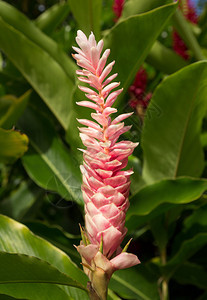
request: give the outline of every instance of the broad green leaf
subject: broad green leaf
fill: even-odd
[[[154,300],[159,299],[158,291],[157,286],[157,277],[152,271],[148,269],[146,265],[140,265],[135,268],[131,268],[126,270],[117,271],[112,277],[109,287],[120,296],[125,299],[148,300]]]
[[[184,226],[185,230],[189,230],[190,228],[194,226],[197,227],[207,227],[207,205],[205,205],[198,208],[190,215],[190,216],[186,218],[184,222]]]
[[[42,98],[65,129],[67,128],[72,95],[74,87],[74,75],[76,67],[72,61],[60,48],[55,42],[43,33],[30,21],[22,14],[12,6],[0,0],[0,47],[19,70],[36,91]],[[10,46],[15,44],[15,48]]]
[[[186,261],[202,248],[203,246],[207,244],[207,234],[206,232],[202,232],[195,235],[191,238],[187,240],[184,240],[181,246],[177,252],[167,263],[162,269],[166,273],[169,278],[173,275],[175,270],[183,263]]]
[[[206,232],[207,228],[207,205],[201,205],[200,207],[197,205],[188,217],[187,216],[183,222],[182,230],[176,235],[174,242],[172,246],[172,250],[171,252],[173,256],[177,251],[178,251],[182,244],[184,240],[188,240],[194,237],[197,233]]]
[[[1,110],[0,117],[0,126],[6,129],[10,129],[14,126],[16,122],[23,112],[28,102],[30,95],[31,91],[28,91],[20,97],[16,98],[13,96],[8,95],[0,98],[0,112]],[[2,114],[2,109],[4,112],[4,114]]]
[[[185,284],[194,285],[202,289],[207,289],[206,281],[207,277],[207,272],[204,267],[201,266],[193,263],[191,263],[187,262],[178,267],[178,268],[175,272],[172,278],[181,284]]]
[[[38,185],[47,190],[56,192],[62,196],[65,199],[73,201],[74,199],[77,203],[82,204],[81,187],[81,178],[79,169],[79,165],[75,158],[72,154],[70,150],[65,147],[56,132],[50,120],[41,113],[36,110],[37,109],[28,108],[22,117],[19,121],[20,128],[26,132],[30,140],[30,145],[28,153],[23,159],[23,164],[28,174]]]
[[[207,107],[207,62],[199,62],[191,65],[166,78],[157,88],[149,104],[146,117],[144,123],[142,138],[142,145],[144,153],[144,158],[143,177],[149,183],[165,178],[175,178],[178,176],[191,176],[195,177],[200,176],[204,166],[204,158],[200,140],[200,132],[203,118],[206,113]],[[153,107],[159,109],[159,114],[153,113]]]
[[[203,132],[201,135],[201,141],[202,147],[207,147],[207,132]]]
[[[44,32],[49,35],[50,34],[60,25],[67,16],[70,10],[70,8],[68,2],[61,2],[63,3],[58,3],[49,8],[38,17],[35,21],[35,25]]]
[[[80,265],[81,260],[80,256],[76,249],[75,249],[74,245],[78,245],[81,238],[81,236],[75,236],[71,235],[64,231],[61,227],[57,226],[52,226],[44,223],[36,222],[27,222],[26,224],[32,232],[33,232],[37,235],[45,239],[68,254],[73,260],[75,262]]]
[[[172,50],[163,45],[158,41],[156,41],[152,47],[146,59],[146,61],[158,70],[159,70],[167,74],[171,74],[188,65],[188,63],[182,57],[178,55]]]
[[[111,50],[110,60],[115,59],[116,63],[114,67],[113,71],[118,73],[118,79],[121,83],[121,85],[124,89],[126,91],[133,80],[140,66],[148,54],[153,44],[157,38],[163,28],[176,9],[177,4],[173,3],[168,5],[163,6],[146,13],[139,15],[133,16],[126,19],[117,23],[111,30],[107,31],[106,35],[104,36],[105,46]],[[119,105],[121,105],[120,100],[119,101]],[[133,46],[129,46],[133,44]]]
[[[16,300],[16,298],[10,297],[11,296],[1,294],[0,297],[1,300]],[[22,300],[27,300],[25,299],[19,299]]]
[[[11,296],[11,298],[5,298],[5,300],[23,299],[26,300],[75,300],[77,299],[71,297],[62,289],[57,285],[49,284],[34,284],[36,283],[29,284],[21,283],[15,284],[17,283],[13,284],[10,284],[0,285],[0,299],[4,300],[4,298],[1,298],[3,294]]]
[[[159,182],[143,187],[137,194],[133,195],[130,199],[130,207],[128,211],[128,219],[132,215],[136,214],[137,215],[146,215],[148,214],[159,205],[163,203],[182,204],[188,203],[193,201],[197,199],[204,193],[207,188],[207,180],[203,179],[185,178],[179,178],[175,180],[163,180]]]
[[[25,226],[5,216],[1,215],[0,218],[0,251],[11,253],[17,253],[35,257],[50,264],[61,272],[71,277],[76,281],[85,286],[88,278],[85,275],[70,259],[66,254],[45,240],[35,235]],[[5,285],[0,285],[0,294],[5,293],[11,296],[19,297],[19,298],[47,300],[51,299],[68,299],[68,295],[72,297],[80,292],[76,288],[42,284],[30,284],[24,285],[18,284],[10,284]],[[88,299],[84,291],[80,291],[83,298]],[[58,296],[58,291],[60,291],[60,295]],[[45,292],[42,290],[44,286]],[[56,294],[58,298],[54,298]],[[28,295],[30,290],[30,296]]]
[[[28,148],[28,139],[26,135],[16,131],[12,130],[7,130],[0,128],[0,146],[1,144],[0,151],[0,162],[9,163],[11,163],[22,156],[27,150]]]
[[[138,14],[144,13],[151,10],[163,5],[168,4],[173,2],[170,0],[128,0],[124,6],[123,12],[120,20],[122,20],[122,19],[133,15]]]
[[[130,207],[127,213],[127,227],[132,227],[130,224],[137,227],[149,220],[152,219],[168,210],[175,205],[179,205],[189,203],[193,201],[198,199],[207,189],[207,180],[202,179],[184,178],[179,178],[175,180],[164,180],[144,187],[134,195],[130,198]],[[136,217],[139,216],[139,218]]]
[[[41,195],[42,191],[38,188],[31,182],[30,183],[26,182],[22,182],[19,187],[15,190],[13,190],[9,196],[5,198],[4,199],[0,204],[0,209],[1,213],[20,221],[31,208],[37,200]]]
[[[68,0],[71,10],[78,24],[78,27],[88,36],[92,30],[95,35],[97,39],[100,39],[100,31],[101,19],[102,1],[98,0]]]
[[[133,155],[132,154],[129,158],[128,163],[128,168],[132,168],[134,173],[132,177],[131,175],[131,182],[130,191],[132,195],[136,194],[138,190],[140,190],[145,184],[141,175],[142,168],[141,164],[141,160],[139,160],[139,158]]]
[[[0,273],[0,284],[25,283],[25,284],[30,283],[42,283],[57,284],[71,286],[79,288],[86,290],[86,288],[82,285],[76,281],[72,279],[72,273],[71,277],[61,272],[56,268],[46,262],[35,257],[29,256],[24,254],[20,254],[1,252],[0,250],[0,262],[1,268],[5,271]]]

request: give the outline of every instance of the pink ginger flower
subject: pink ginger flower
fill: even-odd
[[[128,141],[121,141],[117,142],[121,134],[127,132],[132,126],[124,126],[123,120],[129,117],[133,113],[128,113],[120,115],[112,120],[110,116],[118,110],[111,107],[122,90],[121,88],[112,92],[112,90],[118,87],[120,83],[111,81],[118,75],[114,74],[108,77],[115,62],[113,61],[106,66],[106,62],[110,53],[109,49],[105,50],[101,57],[103,42],[102,40],[97,43],[92,32],[88,39],[83,32],[79,30],[77,34],[76,41],[80,48],[72,47],[78,53],[73,55],[79,66],[83,68],[82,70],[77,70],[79,80],[90,85],[91,88],[83,86],[79,86],[80,90],[86,93],[86,97],[91,101],[81,101],[76,104],[94,109],[96,111],[90,115],[96,122],[84,119],[78,119],[79,123],[88,127],[83,127],[79,128],[82,142],[87,147],[83,152],[84,161],[81,170],[83,177],[82,193],[85,204],[85,230],[82,229],[82,240],[80,245],[77,249],[82,258],[84,270],[90,279],[92,288],[101,299],[106,299],[108,282],[114,271],[130,267],[140,263],[136,255],[128,253],[122,250],[120,246],[126,234],[127,230],[125,227],[125,218],[129,203],[128,199],[130,186],[130,175],[134,172],[131,170],[126,171],[121,169],[126,168],[128,161],[128,156],[131,155],[134,149],[139,144]]]

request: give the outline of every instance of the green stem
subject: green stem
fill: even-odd
[[[164,278],[163,279],[161,285],[161,300],[168,300],[169,298],[168,284],[168,280]],[[161,261],[163,267],[166,264],[167,260],[166,248],[164,248],[161,253]]]
[[[176,29],[186,44],[193,53],[195,57],[196,60],[204,60],[205,58],[197,41],[194,35],[192,30],[187,21],[184,17],[182,13],[178,8],[173,17],[173,23]]]

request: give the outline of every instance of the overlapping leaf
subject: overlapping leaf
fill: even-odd
[[[54,41],[47,36],[22,14],[13,7],[3,1],[0,1],[0,47],[19,70],[36,91],[42,98],[57,118],[64,128],[67,128],[72,94],[73,96],[74,82],[74,65],[72,61]],[[11,48],[11,44],[16,46]]]
[[[65,274],[70,277],[84,287],[87,281],[87,279],[83,272],[75,266],[66,254],[43,239],[36,236],[25,226],[5,216],[0,215],[0,237],[1,235],[0,244],[0,251],[6,252],[11,254],[16,253],[22,254],[33,257],[40,260],[40,264],[44,265],[47,263],[64,275]],[[40,300],[51,299],[55,300],[58,299],[70,299],[69,296],[76,300],[73,296],[80,291],[70,287],[56,285],[38,284],[8,284],[0,284],[0,294],[4,293],[14,297],[24,298],[33,300],[42,299]],[[80,290],[81,295],[87,299],[87,294]],[[28,271],[31,272],[32,268],[32,263]]]
[[[207,62],[199,62],[191,65],[166,78],[157,88],[149,105],[145,119],[142,140],[142,145],[144,152],[144,158],[143,177],[149,183],[166,178],[175,178],[178,176],[191,176],[195,177],[200,176],[204,167],[204,157],[200,140],[200,132],[203,118],[207,109]]]
[[[173,205],[180,204],[178,205],[189,203],[197,199],[204,193],[207,188],[207,180],[204,179],[202,180],[190,178],[181,178],[174,180],[164,180],[144,187],[134,195],[132,197],[130,200],[130,207],[127,214],[127,227],[137,227],[155,217],[161,214],[170,209]],[[136,217],[139,216],[139,218]]]
[[[28,152],[23,159],[23,163],[30,177],[40,186],[47,190],[56,192],[61,195],[63,199],[74,200],[80,204],[82,204],[81,189],[81,178],[78,163],[75,158],[71,153],[70,150],[65,147],[55,131],[55,130],[50,120],[36,110],[37,109],[28,108],[23,117],[20,119],[19,124],[20,128],[26,132],[30,140],[30,147]]]
[[[144,266],[139,265],[138,267],[129,269],[130,270],[119,271],[114,274],[111,280],[110,285],[111,289],[115,291],[119,295],[125,299],[149,300],[153,299],[154,300],[158,300],[159,298],[157,287],[157,277],[152,271],[148,269],[146,265]]]
[[[100,40],[100,34],[101,18],[102,2],[99,0],[69,0],[69,4],[73,14],[78,24],[79,29],[83,30],[86,35],[89,35],[92,30],[98,40],[99,38]]]

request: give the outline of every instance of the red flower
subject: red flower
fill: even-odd
[[[131,95],[131,98],[129,102],[130,108],[131,106],[134,110],[139,105],[143,107],[144,108],[146,108],[152,95],[151,93],[146,94],[147,78],[147,74],[146,70],[142,67],[141,66],[139,70],[137,73],[134,81],[132,85],[130,86],[129,91]]]
[[[173,34],[173,48],[175,52],[186,60],[190,59],[189,58],[188,48],[187,47],[182,39],[176,31],[174,29]],[[185,5],[180,6],[181,11],[182,9],[183,14],[187,20],[194,24],[197,24],[198,20],[198,17],[196,13],[195,8],[193,4],[190,0],[187,0]]]
[[[115,21],[119,21],[117,20],[121,17],[124,5],[124,0],[114,0],[113,6],[112,6],[114,13],[116,17]]]

